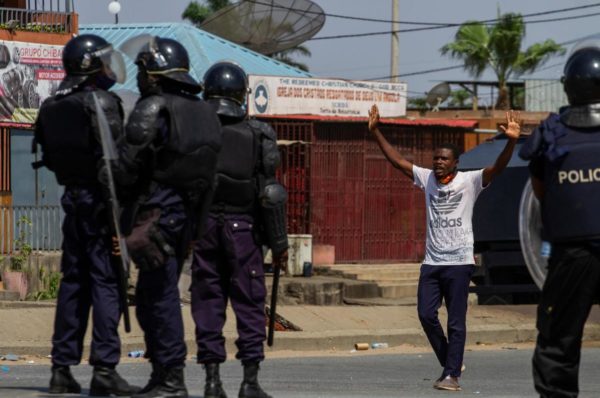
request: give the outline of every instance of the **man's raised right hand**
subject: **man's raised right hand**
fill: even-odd
[[[377,105],[373,104],[371,108],[368,112],[369,116],[369,121],[368,125],[369,131],[373,132],[378,128],[379,120],[380,122],[380,117]]]

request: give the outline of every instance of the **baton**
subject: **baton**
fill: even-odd
[[[270,348],[273,346],[275,327],[276,307],[277,303],[277,295],[281,268],[278,264],[274,269],[273,284],[272,283],[271,301],[269,319],[268,331],[267,344]]]
[[[115,188],[115,184],[112,172],[111,165],[111,160],[117,160],[117,154],[116,147],[107,118],[101,106],[96,93],[92,93],[96,112],[103,152],[103,158],[107,173],[111,214],[112,218],[111,222],[117,239],[119,244],[121,265],[117,267],[120,302],[122,309],[125,330],[128,334],[131,330],[128,304],[127,299],[127,281],[129,274],[129,258],[127,248],[123,237],[120,230],[120,210]]]

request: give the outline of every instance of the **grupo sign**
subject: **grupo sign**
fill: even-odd
[[[22,42],[0,41],[0,124],[22,124],[29,125],[35,122],[40,105],[46,98],[54,94],[64,75],[62,68],[62,56],[63,46],[50,45]]]
[[[405,116],[407,87],[405,83],[393,83],[362,81],[351,81],[332,79],[300,78],[251,75],[248,80],[251,90],[248,100],[249,114],[254,116],[267,115],[281,115],[302,114],[326,116],[367,117],[371,105],[377,103],[381,116],[386,117],[396,117]]]

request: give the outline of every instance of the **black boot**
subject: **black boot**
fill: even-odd
[[[259,363],[247,363],[242,366],[244,366],[244,378],[241,385],[238,397],[241,398],[272,398],[271,396],[264,392],[258,383],[257,376],[259,368]]]
[[[60,394],[73,393],[77,394],[81,393],[81,387],[79,383],[75,380],[68,366],[52,365],[52,374],[49,389],[49,393],[54,394]]]
[[[206,373],[205,385],[203,398],[228,398],[222,386],[222,383],[220,379],[219,368],[219,363],[208,363],[204,365]]]
[[[144,394],[153,389],[159,382],[163,376],[164,368],[160,365],[156,363],[152,362],[152,372],[150,376],[150,380],[148,382],[137,394]]]
[[[184,366],[184,365],[167,368],[163,368],[161,373],[158,376],[154,383],[153,387],[143,393],[134,394],[133,398],[188,398],[188,393],[184,381],[184,371],[183,373]],[[152,384],[152,379],[148,384]]]
[[[113,395],[120,396],[129,396],[134,394],[140,390],[140,387],[129,385],[117,372],[114,368],[103,366],[95,366],[93,372],[93,376],[91,381],[89,395],[92,396],[109,396]]]

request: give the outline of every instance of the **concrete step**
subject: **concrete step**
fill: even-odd
[[[18,301],[19,299],[19,293],[17,292],[2,290],[0,290],[0,301]]]
[[[334,264],[336,265],[317,266],[317,272],[321,275],[328,275],[351,280],[358,282],[367,282],[377,284],[380,298],[385,299],[399,299],[416,298],[417,288],[421,264]],[[349,299],[356,298],[368,298],[368,296],[348,296]]]
[[[416,297],[417,293],[417,287],[418,287],[416,283],[397,283],[383,282],[378,284],[381,298],[395,298]]]
[[[365,277],[361,277],[355,280],[359,281],[372,282],[378,283],[382,282],[395,282],[399,283],[404,282],[409,283],[418,283],[418,277],[393,276],[369,276]]]

